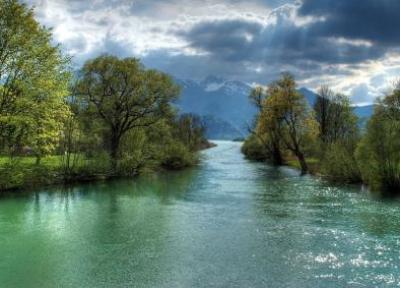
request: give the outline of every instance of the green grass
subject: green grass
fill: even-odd
[[[7,156],[0,156],[0,176],[0,190],[11,190],[36,186],[53,184],[61,182],[64,180],[62,172],[62,156],[58,155],[43,157],[38,165],[36,161],[36,157],[31,156],[17,157],[11,158]],[[79,160],[76,166],[80,171],[84,171],[92,166],[89,160],[83,159]]]
[[[40,165],[47,166],[45,167],[57,168],[61,166],[62,157],[60,156],[48,156],[41,159]],[[29,156],[26,156],[22,157],[16,157],[12,159],[16,161],[17,161],[23,166],[29,166],[36,165],[36,157]],[[0,166],[3,166],[11,161],[11,158],[7,156],[0,156]]]

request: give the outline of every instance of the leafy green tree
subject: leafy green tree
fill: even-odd
[[[315,117],[319,125],[319,137],[322,143],[327,144],[336,142],[340,140],[351,138],[358,134],[357,127],[357,118],[353,111],[348,97],[344,95],[335,93],[327,86],[322,86],[319,91],[318,96],[314,105]]]
[[[302,174],[308,173],[308,167],[305,156],[305,152],[308,145],[314,141],[317,133],[317,124],[314,119],[313,114],[310,110],[303,95],[297,91],[295,81],[292,75],[283,73],[282,78],[272,83],[268,89],[268,96],[264,102],[260,117],[258,130],[267,134],[276,134],[283,143],[284,146],[298,159],[301,169]]]
[[[250,100],[259,111],[259,113],[255,119],[255,128],[250,128],[249,130],[254,137],[249,138],[243,149],[244,152],[248,152],[247,156],[256,160],[266,158],[267,160],[271,160],[272,164],[279,166],[283,164],[282,147],[282,143],[276,122],[266,122],[260,121],[260,117],[263,113],[264,104],[269,95],[270,89],[267,90],[260,86],[258,86],[252,90],[249,96]],[[257,149],[261,149],[262,151],[257,152]]]
[[[329,179],[339,182],[347,182],[351,183],[360,181],[360,174],[355,155],[355,151],[359,138],[357,122],[357,118],[353,111],[348,97],[341,94],[335,93],[327,86],[322,86],[319,91],[315,106],[314,104],[315,117],[319,125],[319,142],[320,150],[318,155],[320,162],[321,173]]]
[[[368,122],[366,134],[363,138],[357,150],[357,157],[360,167],[363,179],[368,184],[374,189],[378,189],[387,192],[397,192],[400,187],[400,95],[400,84],[398,83],[390,94],[376,102],[373,116]]]
[[[69,74],[67,65],[69,60],[63,56],[58,46],[51,45],[51,32],[37,23],[33,16],[33,11],[16,0],[2,0],[0,4],[0,131],[0,144],[3,149],[7,147],[10,153],[16,153],[25,146],[29,146],[40,160],[42,156],[51,153],[56,147],[64,119],[69,115],[69,110],[64,98],[68,95],[68,88]]]
[[[83,101],[87,104],[87,111],[102,122],[105,126],[109,135],[109,143],[110,155],[115,165],[118,156],[119,148],[122,137],[128,132],[135,128],[152,126],[163,118],[172,113],[170,102],[176,98],[179,94],[179,88],[167,74],[154,70],[145,69],[138,59],[132,58],[119,59],[119,58],[112,56],[105,55],[86,62],[82,70],[82,75],[77,84],[76,92],[83,97]]]

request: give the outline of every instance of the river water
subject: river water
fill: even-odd
[[[288,168],[274,168],[245,160],[240,153],[240,143],[218,142],[218,147],[203,152],[203,163],[198,167],[187,171],[140,177],[136,179],[84,185],[66,189],[49,188],[37,192],[0,199],[0,287],[181,287],[400,287],[400,205],[399,201],[378,199],[357,188],[345,188],[330,185],[310,176],[299,177],[297,172]]]

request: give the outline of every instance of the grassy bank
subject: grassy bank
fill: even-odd
[[[82,159],[75,162],[74,171],[76,172],[80,171],[83,172],[79,178],[76,173],[67,177],[62,156],[50,156],[43,158],[38,164],[35,157],[19,157],[11,158],[3,155],[0,159],[0,191],[6,191],[40,187],[55,184],[65,183],[71,181],[84,181],[84,179],[108,178],[107,173],[103,170],[100,174],[101,167],[92,160]],[[96,169],[99,173],[95,173]],[[95,169],[93,168],[99,166]]]
[[[23,190],[58,184],[66,184],[105,180],[118,177],[133,177],[142,173],[146,173],[167,170],[179,170],[194,166],[199,162],[198,152],[188,152],[182,153],[178,151],[171,151],[164,159],[158,159],[144,164],[139,162],[135,163],[130,163],[130,167],[122,166],[123,160],[119,163],[117,170],[112,169],[111,159],[104,154],[94,158],[85,158],[84,155],[75,155],[75,160],[72,167],[66,168],[64,157],[59,155],[43,157],[38,164],[35,157],[28,156],[11,158],[7,156],[0,156],[0,192]],[[218,146],[213,142],[204,142],[198,151],[203,150]]]

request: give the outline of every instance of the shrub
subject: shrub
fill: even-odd
[[[110,174],[112,170],[112,164],[110,155],[105,151],[99,151],[92,155],[92,158],[86,160],[83,165],[79,166],[76,170],[76,178],[95,178],[102,175],[106,176]]]
[[[368,126],[367,133],[358,146],[356,155],[360,168],[362,176],[364,182],[369,185],[372,190],[379,190],[383,192],[395,192],[397,193],[400,187],[400,141],[398,140],[400,135],[396,133],[388,133],[387,124],[382,121],[377,121],[377,119],[372,119]]]
[[[357,150],[357,158],[359,162],[363,180],[374,190],[380,190],[387,193],[398,193],[400,186],[400,103],[400,83],[395,88],[392,93],[388,95],[384,98],[377,101],[374,109],[374,113],[368,123],[366,133]]]
[[[21,163],[15,160],[10,160],[0,166],[0,190],[5,190],[14,189],[18,188],[22,186],[24,182],[24,174]]]
[[[361,181],[361,177],[360,173],[354,154],[354,150],[350,144],[342,143],[337,142],[332,144],[325,150],[322,162],[321,163],[321,171],[324,176],[332,181],[336,182],[345,183],[358,183]]]
[[[246,156],[246,158],[250,160],[263,161],[267,159],[267,157],[265,149],[262,144],[261,141],[258,140],[256,136],[252,135],[244,142],[241,149],[242,153]]]
[[[177,170],[194,165],[198,160],[195,153],[190,152],[189,148],[179,142],[168,145],[164,151],[163,159],[161,161],[161,165],[165,168],[170,169]]]

